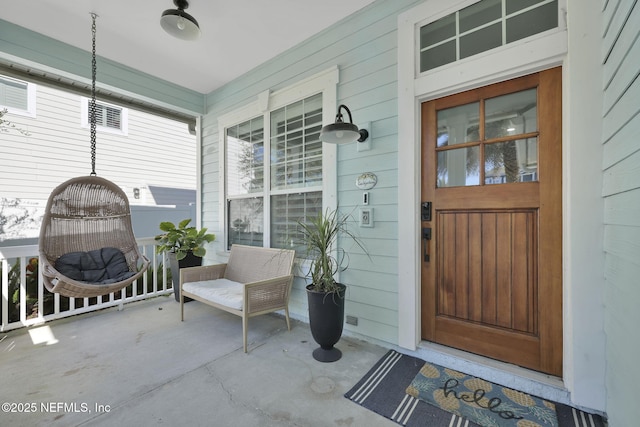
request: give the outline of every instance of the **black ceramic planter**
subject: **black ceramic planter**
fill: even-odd
[[[313,339],[321,346],[313,351],[313,358],[321,362],[333,362],[339,360],[342,354],[340,350],[333,346],[340,340],[343,329],[344,319],[345,285],[339,284],[341,289],[339,293],[328,293],[313,291],[311,285],[307,285],[307,290],[309,313],[309,321]]]
[[[194,267],[202,265],[202,257],[195,256],[192,252],[188,252],[186,257],[179,261],[176,258],[174,253],[169,253],[169,259],[171,271],[174,292],[174,296],[177,302],[181,301],[180,300],[180,268]],[[193,301],[189,297],[185,298],[185,302]]]

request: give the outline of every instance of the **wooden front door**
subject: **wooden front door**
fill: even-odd
[[[562,273],[561,68],[546,71],[431,101],[422,104],[422,337],[427,340],[558,376],[562,374]]]

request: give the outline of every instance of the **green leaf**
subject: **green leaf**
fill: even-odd
[[[195,256],[202,257],[206,254],[206,251],[204,247],[197,247],[192,250],[192,251]]]
[[[178,226],[179,229],[184,229],[191,221],[191,219],[189,218],[181,221]]]
[[[174,230],[175,230],[175,225],[171,222],[161,222],[159,226],[160,230],[167,232]]]

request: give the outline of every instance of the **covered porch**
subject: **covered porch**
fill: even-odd
[[[341,426],[358,425],[392,426],[396,424],[351,402],[343,396],[373,365],[388,350],[380,346],[351,338],[344,338],[336,345],[343,350],[343,359],[327,365],[316,361],[310,355],[316,345],[306,324],[294,320],[289,333],[282,317],[276,314],[261,316],[251,320],[248,355],[242,352],[242,326],[239,318],[196,302],[187,304],[185,322],[180,322],[179,305],[170,294],[128,304],[121,311],[116,307],[11,331],[0,338],[3,372],[2,402],[17,403],[16,412],[2,411],[3,424],[19,426],[120,425],[178,425]]]

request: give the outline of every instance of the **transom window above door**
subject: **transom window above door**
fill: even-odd
[[[474,4],[420,27],[419,42],[419,69],[420,73],[532,36],[557,27],[558,23],[558,0],[482,0]]]
[[[437,141],[436,145],[437,163],[437,187],[447,187],[512,183],[538,181],[538,139],[537,88],[530,88],[525,90],[477,100],[437,111]]]

